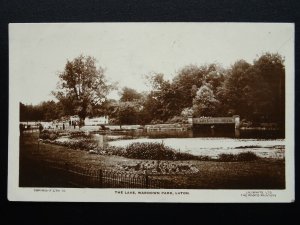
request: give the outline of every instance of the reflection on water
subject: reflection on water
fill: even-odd
[[[125,132],[124,134],[129,136],[136,137],[146,137],[154,139],[157,138],[186,138],[207,137],[224,137],[229,138],[254,139],[252,138],[259,139],[283,139],[284,137],[280,131],[276,130],[239,130],[239,136],[237,137],[234,129],[229,130],[223,129],[204,129],[200,130],[187,130],[183,131],[175,130],[165,130],[137,131]]]

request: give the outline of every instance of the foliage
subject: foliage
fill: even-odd
[[[135,90],[131,88],[125,87],[121,90],[123,91],[119,94],[121,95],[120,101],[123,102],[128,102],[137,101],[141,99],[142,98],[142,94],[139,93]]]
[[[197,92],[195,97],[193,100],[193,106],[194,116],[198,117],[203,116],[213,116],[217,114],[217,112],[219,101],[216,99],[214,94],[210,87],[207,85],[202,85]]]
[[[49,139],[45,139],[44,141],[45,143],[49,142],[50,143],[55,144],[66,147],[73,149],[83,150],[87,151],[97,149],[98,145],[97,144],[94,140],[88,139],[79,139],[75,141],[68,141],[62,142],[54,139],[54,140]]]
[[[166,123],[174,124],[175,123],[180,123],[180,124],[184,123],[188,123],[187,118],[180,116],[175,116],[172,118],[168,119]]]
[[[217,161],[228,162],[232,162],[247,161],[251,161],[259,159],[259,158],[255,153],[251,152],[242,152],[244,153],[234,154],[220,154],[218,159],[217,160]]]
[[[174,150],[169,147],[166,146],[162,143],[133,143],[129,145],[128,145],[125,150],[126,150],[125,156],[129,158],[144,159],[167,160],[171,160],[175,159],[175,154]]]
[[[63,114],[62,107],[60,103],[56,103],[53,101],[45,101],[35,106],[33,105],[26,105],[22,103],[20,103],[20,121],[51,121],[60,118]]]
[[[178,96],[176,96],[176,93],[173,86],[172,86],[171,82],[164,79],[164,75],[159,73],[157,74],[153,74],[150,76],[148,76],[149,83],[151,84],[152,88],[152,90],[147,97],[145,101],[144,107],[147,112],[148,112],[151,119],[152,120],[154,119],[164,121],[176,114],[177,114],[178,108]]]
[[[186,107],[188,108],[184,108],[181,113],[181,116],[184,118],[188,118],[193,116],[194,115],[194,111],[193,108]]]
[[[190,65],[185,67],[178,72],[172,81],[165,80],[163,74],[157,73],[151,75],[147,77],[152,88],[152,90],[149,94],[145,102],[145,108],[149,113],[151,120],[156,119],[166,121],[171,118],[175,116],[180,116],[183,110],[187,108],[192,108],[193,104],[193,100],[195,97],[198,89],[204,84],[211,86],[213,91],[215,92],[224,79],[224,71],[219,65],[213,64],[208,65],[204,65],[199,67],[194,65]]]
[[[130,125],[133,124],[137,124],[137,119],[139,111],[138,104],[134,102],[121,102],[119,105],[119,120],[120,124],[126,124]]]
[[[104,69],[100,67],[98,69],[96,66],[96,59],[89,56],[82,56],[82,55],[70,61],[67,61],[64,71],[59,74],[60,81],[58,85],[58,90],[53,93],[56,97],[62,104],[64,107],[65,112],[71,115],[78,114],[82,122],[86,116],[91,116],[96,115],[102,103],[106,100],[106,96],[113,87],[113,85],[107,84],[107,81],[104,75]]]
[[[48,101],[35,106],[20,104],[20,121],[39,120],[50,121],[66,115],[79,115],[82,120],[86,116],[94,116],[107,115],[114,124],[152,124],[169,122],[171,123],[184,122],[189,116],[225,116],[240,115],[241,118],[253,123],[278,123],[284,130],[285,118],[285,72],[284,59],[280,54],[265,53],[256,58],[252,64],[243,60],[238,60],[228,69],[224,69],[219,64],[189,65],[184,67],[177,72],[172,80],[166,80],[163,73],[152,73],[146,77],[151,90],[146,93],[140,93],[131,88],[125,87],[120,91],[120,100],[107,99],[107,94],[116,86],[108,83],[104,75],[104,69],[96,67],[96,60],[89,56],[80,56],[71,61],[67,62],[64,71],[59,74],[60,82],[54,94],[60,102]]]
[[[54,140],[58,138],[59,137],[59,133],[57,132],[51,132],[47,130],[43,130],[39,137],[44,140]]]
[[[158,160],[191,160],[202,159],[202,157],[195,156],[188,153],[182,153],[178,152],[162,143],[132,143],[125,148],[125,152],[123,154],[124,157],[139,159]]]
[[[285,86],[285,82],[284,59],[278,54],[265,53],[258,58],[252,65],[243,60],[240,60],[235,63],[228,72],[223,83],[219,89],[217,95],[222,103],[222,107],[224,110],[224,114],[237,114],[246,119],[253,121],[263,121],[265,122],[276,121],[282,124],[284,123]]]

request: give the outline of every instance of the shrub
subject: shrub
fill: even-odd
[[[130,158],[140,159],[157,160],[208,160],[209,158],[210,157],[195,156],[191,154],[187,153],[180,153],[169,147],[164,145],[163,143],[132,143],[126,147],[124,151],[120,151],[122,152],[122,156]]]
[[[243,153],[239,153],[237,156],[237,161],[250,161],[257,160],[259,158],[255,153],[251,152],[245,152]]]
[[[94,140],[86,139],[80,139],[80,140],[65,142],[56,143],[58,144],[61,145],[74,149],[87,150],[85,151],[97,149],[98,145]]]
[[[165,122],[162,120],[158,119],[154,119],[149,123],[152,124],[162,124]]]
[[[58,132],[51,132],[47,130],[46,130],[42,131],[42,132],[39,137],[42,139],[46,140],[46,139],[50,140],[54,140],[58,138],[59,136]]]
[[[125,155],[125,149],[121,147],[109,146],[104,149],[101,149],[110,155],[114,155],[123,156]]]
[[[76,131],[74,132],[70,132],[69,134],[71,139],[72,138],[85,137],[89,136],[83,131]]]
[[[204,160],[206,159],[202,158],[202,156],[197,156],[187,153],[176,153],[176,159],[179,160]],[[207,157],[207,161],[208,159],[210,157]]]
[[[164,160],[172,160],[176,159],[176,155],[174,150],[170,147],[166,146],[162,143],[132,143],[125,148],[125,156],[130,158],[143,159]]]
[[[251,152],[243,152],[245,153],[233,154],[220,154],[219,157],[217,161],[227,162],[231,162],[246,161],[251,161],[259,159],[259,158],[255,153]]]
[[[218,160],[219,161],[225,162],[232,161],[236,161],[236,156],[232,154],[220,154]]]
[[[186,123],[187,121],[187,120],[180,116],[175,116],[172,118],[167,120],[167,123],[172,123],[170,124],[177,123]]]

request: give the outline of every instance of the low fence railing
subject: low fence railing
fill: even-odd
[[[84,188],[138,188],[159,189],[176,188],[170,181],[161,179],[161,176],[157,176],[149,174],[140,174],[128,172],[124,172],[111,170],[97,169],[86,168],[74,165],[67,164],[58,164],[55,162],[41,162],[36,166],[31,164],[31,168],[35,168],[37,170],[44,171],[44,177],[48,175],[54,179],[61,180],[62,186]]]

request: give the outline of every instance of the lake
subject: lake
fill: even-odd
[[[93,139],[97,141],[99,146],[107,145],[118,147],[125,147],[133,143],[150,143],[163,143],[179,152],[184,152],[199,156],[208,156],[212,158],[217,158],[221,154],[237,154],[245,152],[252,152],[263,158],[270,158],[283,159],[285,156],[285,139],[254,139],[219,137],[195,137],[187,138],[183,137],[179,138],[156,138],[152,138],[140,136],[117,135],[109,134],[104,135],[100,134],[92,134]],[[70,141],[70,137],[64,136],[57,139],[60,142],[66,142]],[[73,139],[73,141],[77,139]]]
[[[212,137],[197,137],[195,138],[157,138],[153,139],[149,138],[142,138],[126,140],[120,140],[110,141],[108,145],[120,147],[125,147],[131,143],[142,142],[163,142],[167,146],[171,147],[178,151],[182,152],[186,152],[194,155],[198,155],[209,156],[213,158],[217,158],[219,154],[237,154],[243,152],[252,152],[256,154],[261,157],[268,158],[284,158],[285,146],[285,139],[274,139],[270,140],[266,139],[243,139]]]
[[[230,130],[226,129],[222,130],[216,130],[213,134],[210,129],[203,129],[201,130],[164,130],[156,131],[134,130],[130,131],[110,132],[106,134],[109,140],[108,144],[112,146],[126,147],[128,144],[139,142],[162,142],[166,145],[173,148],[178,151],[185,152],[195,155],[209,156],[216,159],[220,154],[237,154],[243,152],[252,152],[261,157],[268,158],[279,158],[281,159],[285,157],[285,142],[284,135],[277,130],[240,130],[240,135],[238,139],[235,136],[234,130]]]

